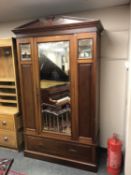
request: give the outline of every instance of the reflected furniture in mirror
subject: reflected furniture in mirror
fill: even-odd
[[[70,124],[70,92],[69,71],[69,41],[58,41],[54,42],[43,42],[38,44],[38,50],[39,68],[40,78],[41,100],[42,113],[43,125],[43,129],[48,131],[52,131],[66,133],[71,133]]]
[[[100,54],[99,50],[100,44],[100,34],[103,29],[100,21],[89,21],[66,17],[51,17],[51,18],[36,20],[12,30],[17,35],[17,49],[19,66],[22,100],[22,106],[24,118],[25,148],[24,154],[28,156],[61,163],[94,171],[97,171],[97,149],[99,137],[99,107],[99,60]]]
[[[16,48],[16,43],[15,39],[9,38],[11,39],[0,39],[0,145],[12,148],[19,149],[22,145],[23,141],[22,136],[22,119],[21,114],[19,108],[19,95],[18,91],[17,74],[16,55],[16,51],[15,46]]]

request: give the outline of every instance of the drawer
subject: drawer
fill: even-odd
[[[44,138],[40,138],[29,136],[28,135],[26,139],[27,141],[27,149],[31,150],[32,151],[41,152],[49,154],[51,154],[64,157],[67,158],[79,161],[90,162],[92,162],[93,158],[93,150],[92,146],[85,146],[68,142],[62,141],[58,141]]]
[[[14,117],[15,116],[9,115],[0,115],[0,129],[11,130],[15,130]]]
[[[17,146],[16,136],[15,132],[12,131],[0,130],[0,145],[10,147],[16,148]]]

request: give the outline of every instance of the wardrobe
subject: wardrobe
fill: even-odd
[[[24,128],[25,147],[24,154],[27,156],[40,159],[64,164],[93,171],[97,171],[98,161],[99,129],[99,76],[100,54],[100,38],[103,28],[99,20],[94,20],[78,19],[73,17],[57,16],[51,16],[47,18],[35,20],[18,27],[13,30],[17,39],[17,51],[19,67],[21,93],[22,99],[22,105]]]

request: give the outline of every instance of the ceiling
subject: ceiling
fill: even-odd
[[[20,20],[38,18],[51,15],[56,15],[60,14],[60,15],[74,12],[78,12],[82,11],[95,9],[99,8],[103,8],[121,5],[129,3],[130,0],[1,0],[0,3],[0,22],[6,22]]]

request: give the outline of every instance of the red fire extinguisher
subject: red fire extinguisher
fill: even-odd
[[[108,145],[107,160],[107,172],[111,175],[119,175],[120,173],[122,158],[122,142],[121,142],[116,134],[113,134],[112,138],[109,138],[108,141]]]

